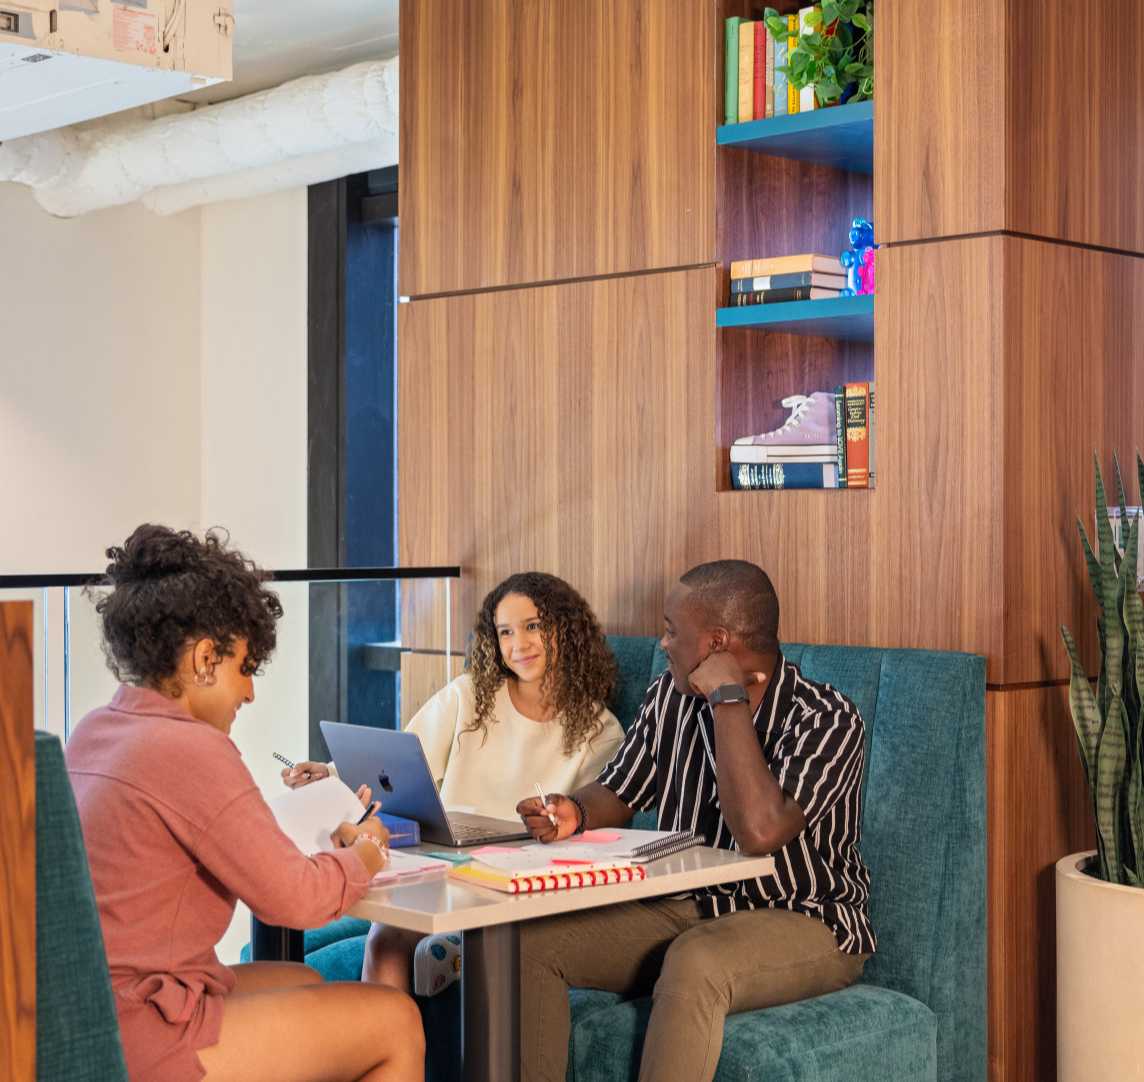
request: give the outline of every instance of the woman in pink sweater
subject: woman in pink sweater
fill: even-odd
[[[335,851],[307,857],[279,830],[229,734],[238,709],[254,699],[253,678],[273,651],[281,605],[253,565],[210,533],[204,539],[146,524],[108,553],[111,590],[98,601],[108,663],[122,684],[110,704],[85,716],[67,744],[66,757],[87,847],[127,1063],[133,1082],[364,1080],[371,1082],[421,1082],[425,1044],[418,1010],[410,998],[389,988],[345,983],[325,985],[319,974],[303,965],[259,963],[229,967],[220,963],[214,951],[240,898],[269,923],[299,928],[321,925],[340,916],[362,896],[388,857],[385,831],[376,819],[337,828]]]

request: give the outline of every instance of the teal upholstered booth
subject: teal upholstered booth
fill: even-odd
[[[967,654],[787,644],[783,649],[808,677],[833,684],[856,702],[867,724],[867,759],[862,850],[872,876],[871,912],[880,944],[860,983],[844,991],[786,1006],[729,1018],[716,1082],[981,1082],[986,1072],[985,895],[984,660]],[[568,1078],[574,1082],[613,1082],[635,1078],[650,999],[625,1002],[613,994],[584,989],[572,991],[573,1021]],[[655,638],[611,637],[622,678],[611,706],[626,729],[634,720],[648,683],[666,667]],[[362,960],[365,923],[345,921],[306,935],[306,959],[331,979],[356,979]],[[453,1077],[448,1030],[456,1026],[458,997],[446,994],[424,1004],[436,1082]]]
[[[116,1082],[127,1079],[99,921],[78,816],[58,738],[38,731],[35,735],[36,809],[36,1037],[37,1079],[41,1082]]]
[[[985,986],[984,661],[971,655],[920,651],[789,645],[783,649],[811,677],[837,686],[857,703],[866,721],[868,746],[862,850],[872,873],[872,917],[881,942],[860,983],[837,994],[729,1018],[717,1082],[933,1082],[981,1082],[985,1076]],[[37,733],[37,1049],[39,1078],[114,1082],[125,1077],[100,931],[76,811],[57,739]],[[614,1082],[635,1077],[650,1001],[622,1001],[615,995],[581,988],[572,992],[573,1021],[568,1078],[576,1082]],[[346,920],[306,934],[306,960],[330,979],[357,980],[363,954],[365,922]],[[665,664],[653,638],[612,638],[622,677],[612,706],[625,727],[633,721],[646,686]],[[434,1078],[442,1082],[457,1072],[449,1035],[458,1020],[455,988],[424,1004]]]

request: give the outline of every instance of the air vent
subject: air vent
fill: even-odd
[[[27,63],[38,63],[52,59],[52,55],[47,53],[34,53],[22,58],[22,62]]]

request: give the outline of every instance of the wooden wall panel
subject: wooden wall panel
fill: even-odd
[[[1144,65],[1144,5],[1138,0],[1106,0],[1090,26],[1070,0],[1042,0],[1032,18],[1025,0],[1009,0],[1007,119],[1007,228],[1036,235],[1144,253],[1144,201],[1140,183],[1144,170],[1144,95],[1139,88]],[[967,40],[977,43],[977,29]]]
[[[559,5],[517,0],[457,4],[456,0],[403,0],[401,7],[400,288],[404,295],[419,295],[712,262],[714,258],[714,149],[710,132],[716,90],[711,77],[715,22],[710,5],[669,0],[589,0]]]
[[[399,310],[399,380],[400,560],[430,562],[446,551],[465,571],[456,595],[460,629],[485,591],[510,572],[534,568],[565,575],[595,602],[610,631],[649,631],[658,626],[664,585],[715,546],[710,524],[714,491],[714,332],[711,303],[717,271],[707,269],[412,302]],[[408,623],[402,633],[409,645],[439,646],[417,641]]]
[[[1121,456],[1130,503],[1139,503],[1134,451],[1144,448],[1144,259],[1025,239],[1004,238],[1006,317],[1005,323],[1004,448],[1002,471],[1006,637],[1002,673],[1006,684],[1066,678],[1070,670],[1057,628],[1064,622],[1076,635],[1093,674],[1100,667],[1094,604],[1075,523],[1079,516],[1091,538],[1094,528],[1093,453],[1097,454],[1112,496],[1112,454]]]
[[[988,825],[989,1035],[990,1078],[995,1082],[1041,1082],[1055,1078],[1055,914],[1053,866],[1063,855],[1095,847],[1089,798],[1068,708],[1066,686],[987,692]]]
[[[738,555],[767,567],[785,604],[782,631],[787,639],[976,650],[999,660],[1001,639],[1000,564],[995,487],[964,479],[993,476],[998,450],[994,364],[997,316],[989,272],[999,241],[981,240],[959,260],[928,245],[887,251],[879,272],[888,288],[877,299],[879,408],[877,492],[717,492],[724,453],[717,443],[714,301],[719,272],[716,268],[412,302],[399,313],[400,560],[462,564],[454,644],[480,597],[507,573],[534,567],[566,576],[587,595],[609,632],[656,633],[665,589],[686,568],[704,560]],[[411,646],[441,646],[431,633],[420,639],[408,620],[402,632]],[[806,377],[820,378],[808,345]],[[761,375],[762,397],[781,393]],[[744,348],[733,363],[745,366],[752,360]]]
[[[0,884],[0,1078],[30,1082],[35,1073],[35,789],[33,673],[33,606],[31,602],[0,602],[0,778],[0,866],[4,871]]]
[[[875,100],[875,227],[880,243],[941,237],[1005,228],[1006,162],[1005,145],[1006,125],[1005,48],[1008,0],[879,0],[877,7],[877,62]],[[1079,34],[1072,42],[1078,52],[1096,48]],[[1030,17],[1014,16],[1023,37]]]

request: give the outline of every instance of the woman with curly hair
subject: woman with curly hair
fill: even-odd
[[[107,549],[109,590],[97,600],[107,661],[121,685],[109,705],[92,711],[79,723],[65,750],[88,855],[128,1070],[133,1082],[358,1080],[412,1082],[423,1078],[424,1041],[418,1010],[409,997],[387,988],[325,983],[307,966],[271,963],[224,966],[214,953],[240,898],[266,921],[297,928],[318,926],[340,916],[361,897],[388,858],[385,830],[375,818],[337,827],[333,851],[307,857],[281,832],[229,735],[239,709],[254,699],[253,679],[273,652],[282,607],[253,564],[216,537],[143,524],[120,546]]]
[[[406,728],[418,734],[446,807],[507,820],[517,820],[516,803],[539,783],[546,792],[567,792],[562,786],[592,782],[624,739],[622,727],[605,705],[616,684],[617,667],[590,606],[574,588],[556,576],[539,572],[513,574],[486,595],[476,618],[467,671],[447,685],[420,709]],[[375,924],[369,931],[362,978],[407,991],[411,986],[411,957],[421,935]],[[302,763],[283,775],[292,786],[328,773],[325,764]]]

